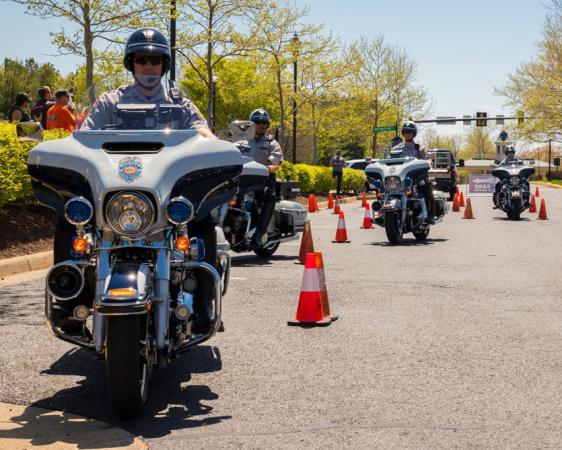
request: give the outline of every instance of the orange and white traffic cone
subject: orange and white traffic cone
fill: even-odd
[[[460,194],[460,189],[458,185],[457,185],[455,190],[455,194],[458,194],[456,195]]]
[[[324,269],[322,252],[314,252],[315,258],[316,267],[318,270],[319,279],[320,283],[320,290],[321,296],[324,315],[326,317],[330,317],[332,321],[337,320],[338,316],[336,315],[332,315],[330,311],[327,288],[326,279]]]
[[[548,220],[546,209],[546,206],[545,199],[542,199],[541,202],[538,218],[540,220]]]
[[[330,316],[326,314],[323,297],[320,276],[317,266],[315,253],[308,253],[306,257],[305,268],[299,298],[299,302],[296,314],[294,319],[288,321],[288,325],[319,326],[328,326],[333,320]]]
[[[373,225],[370,212],[370,205],[366,203],[364,219],[363,220],[363,225],[360,227],[363,229],[368,229],[373,228]]]
[[[459,207],[465,207],[464,193],[461,190],[459,200]]]
[[[304,227],[303,234],[302,234],[298,260],[294,264],[305,264],[306,256],[309,253],[314,253],[314,247],[312,235],[311,230],[311,226],[309,221],[306,221]]]
[[[329,193],[328,196],[328,209],[330,209],[334,208],[334,204],[333,197],[331,193]]]
[[[311,213],[317,212],[319,211],[317,202],[316,197],[314,194],[310,194],[308,200],[308,211]]]
[[[531,195],[531,201],[529,209],[529,212],[534,213],[536,213],[537,212],[536,199],[534,195]]]
[[[367,193],[363,192],[362,197],[362,199],[360,207],[364,207],[363,208],[367,206],[367,203],[366,194]]]
[[[471,199],[467,197],[466,204],[466,208],[464,212],[463,218],[466,219],[474,219],[473,212],[472,213]]]
[[[536,196],[537,198],[541,196],[540,195],[539,186],[536,186],[535,194],[535,198]]]
[[[459,195],[457,194],[454,195],[452,210],[454,212],[459,212],[460,209],[459,204]]]
[[[335,240],[331,241],[334,243],[349,243],[350,241],[348,240],[345,223],[344,213],[340,211],[339,215],[338,224],[336,233]]]
[[[336,198],[333,212],[331,213],[334,214],[340,214],[341,210],[340,205],[340,197],[338,196],[336,196]]]

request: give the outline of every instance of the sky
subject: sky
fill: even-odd
[[[546,12],[545,0],[404,0],[398,2],[390,0],[289,0],[297,7],[310,7],[308,22],[325,25],[325,30],[331,30],[333,35],[348,43],[360,36],[373,37],[383,34],[387,43],[404,49],[418,62],[418,83],[425,87],[432,101],[431,116],[460,116],[486,110],[489,115],[514,113],[503,107],[504,98],[494,95],[494,87],[502,86],[519,65],[529,59],[535,51],[535,44],[539,41]],[[82,61],[76,56],[56,56],[57,50],[50,42],[49,31],[57,31],[68,24],[59,19],[46,20],[26,15],[22,6],[8,1],[2,1],[0,20],[0,59],[33,57],[40,62],[52,61],[63,74],[72,70]],[[437,130],[444,134],[462,132],[462,126],[441,126]]]

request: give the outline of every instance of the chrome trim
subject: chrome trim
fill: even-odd
[[[78,226],[82,226],[89,222],[92,218],[94,213],[94,208],[90,201],[85,198],[81,196],[71,198],[67,201],[64,207],[64,216],[67,221],[73,225]],[[72,202],[80,202],[86,204],[90,209],[90,213],[87,220],[79,222],[72,221],[68,216],[67,211],[68,205]]]
[[[155,306],[155,331],[156,349],[163,349],[166,347],[169,324],[168,322],[169,316],[169,291],[170,269],[170,251],[166,248],[162,248],[157,251],[156,260],[154,271],[153,287],[154,295],[152,300]],[[161,247],[165,247],[165,242],[161,241],[156,244]]]
[[[100,242],[101,247],[98,251],[96,274],[97,273],[95,305],[96,305],[100,302],[105,292],[105,283],[106,279],[109,274],[111,269],[110,265],[109,250],[112,245],[112,240]],[[105,345],[105,317],[98,313],[94,306],[94,332],[95,350],[99,353],[103,352]]]
[[[75,298],[81,293],[84,288],[85,284],[85,279],[83,271],[80,268],[76,261],[70,260],[61,262],[54,265],[50,268],[46,276],[46,288],[49,294],[54,298],[61,301],[67,301]],[[77,293],[72,296],[63,298],[55,296],[51,290],[49,286],[49,278],[52,272],[57,268],[63,266],[70,266],[76,269],[76,270],[80,275],[80,288]]]
[[[166,215],[169,221],[175,225],[184,225],[191,221],[194,218],[195,214],[195,210],[193,205],[189,200],[182,196],[178,196],[171,199],[166,207]],[[185,204],[191,208],[191,213],[187,220],[180,222],[176,222],[172,220],[171,219],[168,213],[168,208],[172,202],[180,202]]]
[[[217,253],[221,266],[222,270],[222,274],[221,278],[222,284],[222,297],[227,293],[228,288],[230,276],[231,256],[229,251],[224,251],[218,250]]]

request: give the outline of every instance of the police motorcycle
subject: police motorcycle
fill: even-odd
[[[529,177],[535,173],[534,168],[527,165],[518,159],[498,167],[492,171],[492,175],[500,179],[494,193],[494,205],[506,213],[509,220],[520,220],[520,214],[530,207],[530,202],[531,194],[529,182]]]
[[[238,180],[245,162],[237,148],[227,141],[204,139],[194,130],[178,129],[180,111],[176,105],[129,105],[118,106],[117,123],[99,131],[77,131],[65,139],[41,142],[30,152],[28,163],[34,194],[40,202],[56,210],[60,219],[73,229],[70,245],[70,258],[51,267],[46,278],[45,312],[49,328],[58,339],[89,349],[105,361],[109,396],[113,409],[122,419],[140,415],[147,399],[150,378],[154,368],[167,366],[182,353],[214,336],[221,326],[221,304],[227,289],[230,263],[229,246],[220,228],[216,227],[216,249],[214,240],[215,230],[210,218],[211,211],[234,197],[238,189]],[[198,294],[203,291],[211,292],[204,304],[209,320],[207,329],[198,330],[196,326]],[[213,231],[203,239],[192,235],[191,231],[208,220]],[[62,309],[71,314],[66,321],[58,322],[54,319]],[[22,136],[32,132],[37,137],[37,130],[30,126],[17,132]],[[216,253],[216,261],[210,261],[206,252],[211,247]]]
[[[429,161],[409,157],[399,158],[382,159],[366,167],[366,172],[368,188],[376,193],[377,199],[373,201],[371,212],[372,221],[385,229],[388,240],[391,244],[398,244],[402,241],[404,233],[412,233],[417,240],[425,240],[429,234],[431,225],[428,221],[428,206],[420,190],[428,181],[427,175],[430,168]],[[446,194],[439,191],[434,191],[435,205],[435,223],[441,222],[447,211]]]
[[[255,161],[251,157],[243,156],[243,171],[239,178],[239,190],[234,199],[218,208],[215,212],[215,220],[221,227],[232,251],[238,253],[253,252],[258,256],[264,258],[271,257],[277,250],[281,243],[299,239],[307,214],[306,209],[300,203],[289,200],[279,201],[279,184],[275,178],[275,174],[270,174],[266,166]],[[259,194],[267,189],[273,190],[277,199],[273,216],[267,228],[267,236],[261,239],[263,245],[257,245],[253,237],[264,207],[260,201]],[[255,124],[250,121],[233,121],[229,127],[229,138],[240,151],[242,155],[248,150],[247,142],[255,135]]]

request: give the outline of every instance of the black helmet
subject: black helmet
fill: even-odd
[[[264,122],[268,124],[270,123],[270,118],[269,114],[266,110],[262,109],[255,109],[250,115],[249,120],[255,123],[260,122]]]
[[[163,62],[162,71],[162,76],[170,69],[170,61],[171,55],[169,43],[166,37],[160,32],[153,28],[142,28],[133,32],[127,41],[124,51],[123,64],[128,71],[134,72],[133,58],[135,53],[156,53],[162,55]]]
[[[510,145],[506,145],[504,149],[504,154],[506,154],[510,152],[515,153],[515,149],[514,146]]]
[[[413,133],[414,137],[416,137],[417,133],[417,128],[416,124],[412,121],[407,121],[402,127],[402,136],[403,134],[408,132]]]

